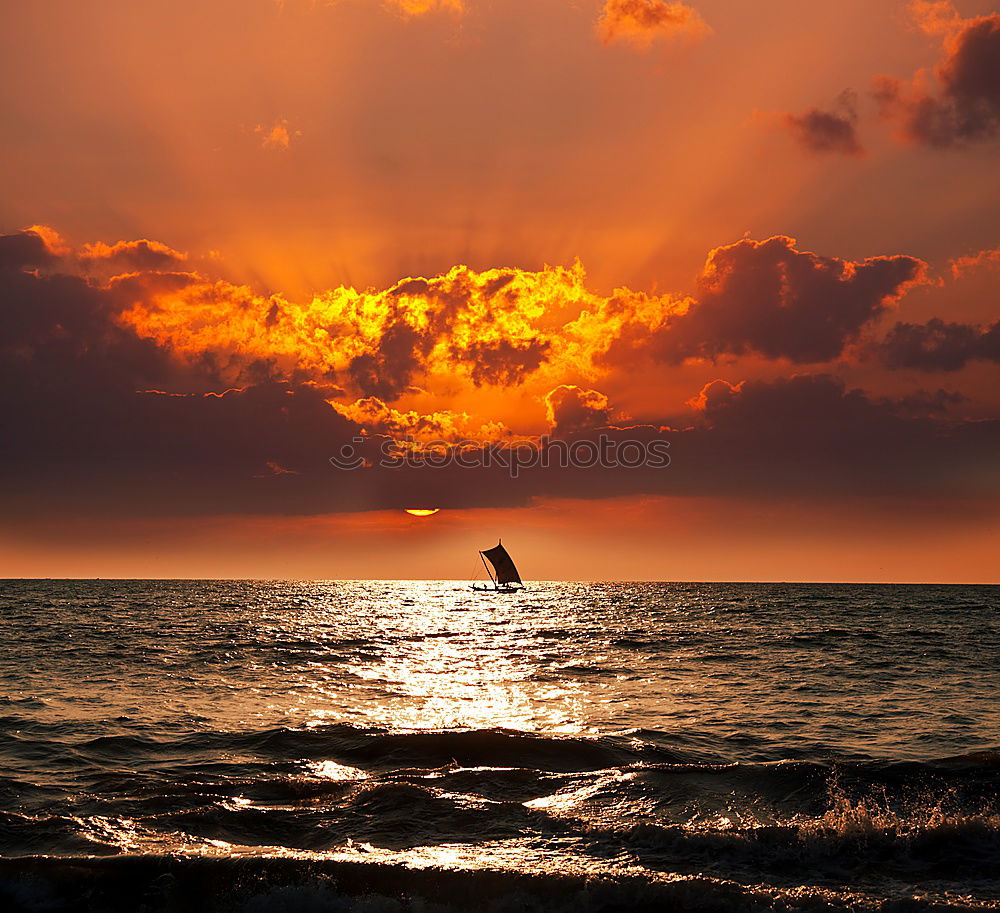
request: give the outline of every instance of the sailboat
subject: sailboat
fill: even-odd
[[[502,540],[498,540],[498,545],[490,549],[480,551],[481,558],[490,576],[493,586],[481,585],[473,584],[472,589],[479,591],[506,593],[514,592],[523,587],[518,571],[511,557],[502,544]]]

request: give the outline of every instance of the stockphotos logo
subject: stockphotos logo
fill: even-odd
[[[666,469],[670,464],[669,441],[661,439],[644,440],[612,437],[603,433],[597,437],[570,441],[545,435],[537,439],[520,439],[488,443],[466,440],[455,442],[436,441],[424,442],[357,436],[329,461],[336,469],[349,471],[374,467],[390,469],[454,467],[464,469],[498,468],[507,470],[512,478],[517,478],[524,470],[557,468],[562,469]]]

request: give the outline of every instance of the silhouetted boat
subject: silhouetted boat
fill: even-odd
[[[505,593],[514,592],[524,587],[512,558],[498,539],[498,546],[484,551],[480,550],[480,555],[492,581],[492,587],[473,584],[472,589],[479,591]]]

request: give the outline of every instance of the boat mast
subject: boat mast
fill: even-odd
[[[482,551],[480,551],[481,560],[486,568],[491,580],[494,584],[494,588],[498,589],[497,582],[493,575],[492,571],[489,566]]]

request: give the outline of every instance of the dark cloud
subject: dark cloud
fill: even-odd
[[[946,415],[959,405],[968,402],[969,398],[957,391],[940,389],[933,392],[919,390],[913,393],[902,396],[896,402],[896,412],[901,415],[913,418],[921,418],[931,416],[942,416]]]
[[[141,270],[146,271],[151,270],[160,271],[177,269],[187,259],[186,255],[156,241],[142,239],[133,241],[120,241],[112,245],[101,243],[85,245],[78,255],[81,262],[85,267],[103,268],[120,272]]]
[[[820,374],[732,384],[720,380],[707,385],[698,399],[697,421],[689,428],[668,430],[655,426],[589,428],[567,435],[568,445],[585,449],[636,442],[649,447],[653,441],[669,441],[670,467],[539,469],[522,474],[517,490],[535,495],[596,498],[634,494],[818,499],[851,496],[927,499],[961,497],[996,498],[1000,493],[1000,479],[995,470],[995,456],[1000,446],[1000,421],[964,421],[945,418],[959,395],[945,391],[882,399],[849,387],[836,377]]]
[[[608,398],[598,391],[581,388],[575,385],[560,385],[549,392],[545,397],[547,415],[553,434],[561,436],[597,427],[607,426],[610,421],[610,410]]]
[[[797,250],[793,239],[781,235],[762,241],[745,240],[713,250],[704,269],[694,303],[687,313],[674,319],[650,340],[653,352],[665,360],[680,361],[688,357],[718,358],[723,355],[757,354],[772,359],[784,358],[796,363],[819,363],[837,358],[865,326],[882,315],[890,305],[925,274],[925,263],[909,256],[876,257],[857,262]]]
[[[333,473],[327,459],[350,442],[358,427],[335,412],[318,390],[274,382],[216,394],[178,394],[150,391],[104,390],[101,395],[77,396],[62,402],[34,402],[32,416],[15,413],[21,433],[2,461],[5,499],[20,501],[30,512],[153,515],[265,514],[312,514],[370,507],[363,490]],[[11,419],[10,403],[4,403],[6,421]]]
[[[538,369],[544,360],[551,344],[547,341],[535,339],[520,343],[503,340],[475,343],[463,349],[452,349],[453,356],[465,361],[471,378],[476,386],[490,385],[513,385],[521,383],[527,375]]]
[[[848,432],[849,439],[874,425],[889,422],[895,414],[891,400],[875,401],[861,389],[848,389],[840,379],[828,374],[804,374],[772,381],[747,381],[735,386],[723,380],[713,381],[703,389],[698,402],[708,426],[717,431],[740,432],[751,431],[756,438],[766,438],[793,422],[797,433],[789,436],[795,441],[824,440]]]
[[[15,270],[44,266],[54,259],[43,239],[39,234],[29,230],[0,236],[0,271]]]
[[[350,361],[349,374],[361,392],[385,400],[394,400],[407,390],[413,378],[433,344],[433,340],[426,334],[419,333],[406,323],[399,321],[390,325],[382,335],[375,352],[356,356]]]
[[[792,135],[803,148],[812,153],[836,153],[855,156],[864,155],[864,150],[857,133],[857,98],[854,92],[848,90],[841,94],[832,109],[811,108],[800,114],[786,114],[782,121]]]
[[[977,18],[945,22],[939,19],[925,22],[927,30],[946,34],[943,58],[934,69],[937,87],[930,86],[922,73],[910,83],[888,76],[876,78],[873,93],[881,108],[883,116],[898,123],[904,136],[912,141],[938,147],[992,139],[1000,133],[1000,12]]]
[[[939,499],[1000,496],[1000,479],[995,472],[995,455],[1000,447],[1000,421],[965,421],[946,418],[950,409],[960,401],[960,395],[949,391],[910,394],[899,398],[877,398],[830,375],[799,375],[770,382],[711,383],[702,392],[697,418],[691,427],[671,430],[659,424],[627,427],[600,425],[602,405],[588,410],[586,392],[563,391],[557,398],[565,409],[563,431],[548,449],[546,464],[526,465],[527,443],[510,445],[516,449],[498,451],[510,461],[521,457],[523,468],[515,480],[497,463],[485,469],[441,469],[362,470],[359,475],[388,498],[391,492],[420,491],[423,502],[442,507],[509,506],[547,497],[602,498],[641,494],[818,500],[843,497]],[[633,462],[641,447],[651,452],[669,453],[669,466]],[[626,458],[627,465],[609,466],[598,457],[602,454]],[[580,421],[570,429],[574,414]]]
[[[680,437],[672,444],[673,469],[696,489],[733,494],[813,495],[858,494],[876,495],[905,494],[929,497],[980,492],[985,496],[1000,495],[1000,480],[991,467],[1000,439],[1000,422],[947,421],[938,415],[951,394],[926,394],[926,409],[920,410],[914,396],[878,399],[859,389],[848,389],[842,381],[830,375],[798,375],[770,382],[750,381],[734,386],[719,380],[702,390],[703,427]]]
[[[211,392],[213,377],[118,323],[117,318],[128,299],[113,288],[96,286],[77,276],[7,270],[0,273],[0,465],[0,490],[7,504],[19,503],[26,512],[64,510],[199,513],[218,511],[313,510],[316,504],[338,502],[327,459],[359,430],[327,403],[322,392],[311,386],[267,381],[241,390]],[[31,237],[0,238],[0,251],[23,251],[7,261],[37,261],[40,249]],[[270,462],[291,472],[261,478]],[[180,387],[202,389],[182,394],[155,391]]]
[[[887,366],[894,369],[916,369],[926,371],[958,371],[974,360],[1000,362],[1000,320],[988,327],[943,321],[937,317],[924,324],[897,322],[882,341],[875,346],[876,352]]]
[[[146,386],[169,374],[167,355],[150,341],[140,339],[114,321],[119,305],[114,295],[75,276],[12,272],[0,275],[0,309],[0,384],[6,397],[52,397],[62,400],[128,384]]]

